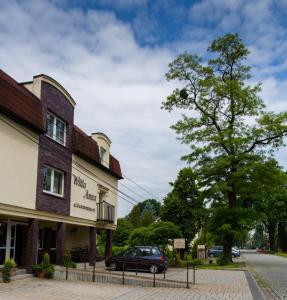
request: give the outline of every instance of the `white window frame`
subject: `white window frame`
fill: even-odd
[[[66,146],[66,131],[67,125],[66,127],[66,122],[65,122],[59,118],[49,111],[47,111],[46,119],[48,118],[48,114],[50,115],[54,118],[53,121],[53,129],[52,136],[48,135],[48,133],[46,133],[46,136],[50,138],[60,144],[64,146]],[[56,128],[57,120],[63,124],[64,126],[64,142],[57,140],[56,135]]]
[[[99,148],[100,152],[100,159],[102,164],[105,164],[105,159],[107,151],[104,147],[100,146],[100,150]]]
[[[64,172],[61,171],[52,167],[48,166],[44,166],[44,168],[48,168],[51,169],[52,173],[51,171],[51,190],[49,191],[44,189],[44,186],[43,188],[43,192],[47,194],[53,195],[58,197],[62,197],[63,199],[64,193]],[[54,173],[55,171],[62,174],[62,192],[61,194],[55,193],[53,192],[54,188]]]

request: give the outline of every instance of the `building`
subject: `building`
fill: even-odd
[[[45,75],[35,76],[32,81],[19,84],[0,69],[0,266],[4,261],[5,257],[13,257],[19,265],[31,272],[31,265],[40,260],[44,251],[50,253],[52,259],[57,265],[62,263],[65,250],[72,250],[73,254],[79,253],[92,264],[95,260],[96,248],[96,233],[99,228],[107,231],[106,252],[107,256],[111,255],[112,239],[112,231],[116,229],[117,203],[117,194],[118,180],[122,179],[121,169],[118,160],[110,154],[111,140],[103,133],[95,133],[90,136],[86,134],[74,124],[74,116],[75,102],[68,92],[55,80]]]

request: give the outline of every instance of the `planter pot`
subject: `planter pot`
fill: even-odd
[[[53,278],[53,274],[50,274],[46,272],[48,271],[40,270],[36,270],[35,272],[35,276],[39,278]]]
[[[15,268],[10,269],[10,270],[9,274],[10,272],[10,277],[13,276],[17,275],[16,274],[17,269]],[[0,269],[0,278],[2,278],[2,275],[3,271],[4,270]]]

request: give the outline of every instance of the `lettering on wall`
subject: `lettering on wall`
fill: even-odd
[[[95,212],[95,208],[93,208],[83,205],[79,203],[74,203],[74,207],[75,207],[89,211],[94,212]]]
[[[97,196],[89,193],[88,189],[86,189],[87,185],[84,179],[83,179],[79,176],[77,176],[73,174],[73,181],[74,185],[79,186],[81,188],[85,189],[85,194],[83,195],[83,199],[89,199],[87,200],[97,201]],[[76,207],[79,207],[77,206],[73,205]]]
[[[75,185],[79,186],[80,187],[85,189],[86,187],[86,182],[80,177],[73,174],[74,184]]]

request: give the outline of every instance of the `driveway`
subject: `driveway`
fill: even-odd
[[[0,283],[0,300],[92,300],[96,299],[111,300],[133,300],[137,299],[146,300],[191,300],[199,299],[203,300],[208,299],[218,300],[225,299],[252,300],[253,298],[243,271],[212,271],[202,270],[198,276],[198,283],[189,289],[183,288],[154,288],[116,285],[76,281],[50,280],[31,278],[15,281],[8,284]],[[173,276],[178,276],[174,270]]]
[[[253,252],[244,252],[243,255],[247,261],[264,280],[276,293],[281,299],[287,299],[287,258],[277,256],[273,255]]]

